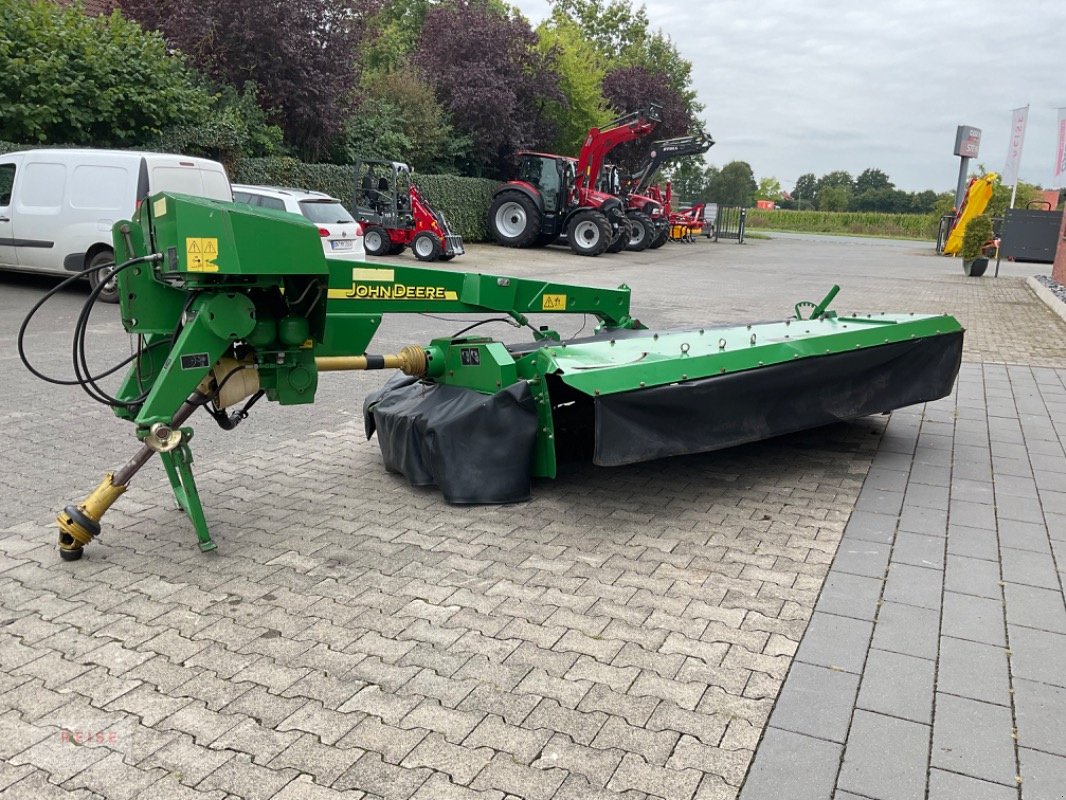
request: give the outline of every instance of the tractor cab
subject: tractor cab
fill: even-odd
[[[527,184],[535,188],[543,201],[545,211],[551,213],[557,212],[569,204],[574,182],[574,166],[572,161],[564,157],[554,155],[528,152],[521,152],[515,177],[518,182]]]
[[[399,255],[408,245],[420,261],[448,260],[464,252],[461,236],[454,233],[443,214],[432,209],[414,182],[411,167],[405,163],[382,160],[359,160],[355,167],[353,194],[353,206],[356,218],[364,227],[364,245],[368,256]]]

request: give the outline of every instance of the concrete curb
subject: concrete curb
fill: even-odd
[[[1026,278],[1026,282],[1034,293],[1050,310],[1061,318],[1066,322],[1066,304],[1061,300],[1039,281],[1035,277],[1031,276]]]

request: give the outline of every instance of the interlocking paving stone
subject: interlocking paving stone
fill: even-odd
[[[1000,599],[982,598],[945,591],[942,626],[941,630],[944,635],[1002,647],[1006,647],[1005,628],[1003,617],[1003,603]]]
[[[938,689],[955,695],[1010,707],[1011,702],[1010,677],[1008,673],[1007,649],[1001,647],[946,636],[942,638],[937,683]]]
[[[498,509],[447,507],[435,493],[414,491],[381,469],[376,443],[362,441],[350,411],[381,376],[361,375],[321,381],[318,405],[300,414],[264,403],[237,439],[197,424],[197,472],[220,550],[209,557],[198,552],[186,521],[172,510],[164,476],[153,463],[108,514],[106,533],[76,566],[55,560],[53,510],[84,492],[94,476],[125,458],[128,430],[114,421],[115,444],[71,434],[100,429],[100,413],[63,388],[46,396],[20,369],[5,373],[4,425],[12,464],[49,463],[49,470],[20,469],[0,477],[0,506],[14,526],[0,529],[0,624],[0,641],[9,672],[0,678],[0,706],[40,731],[96,709],[135,726],[114,751],[139,772],[173,772],[150,786],[154,798],[211,798],[276,789],[281,797],[524,798],[551,791],[558,797],[733,797],[776,698],[843,535],[841,574],[881,579],[892,543],[899,539],[896,561],[915,561],[912,534],[947,533],[949,554],[999,562],[994,526],[981,538],[937,512],[1009,498],[995,520],[1004,548],[1050,554],[1030,513],[1034,489],[1042,494],[1052,542],[1066,539],[1058,492],[1066,470],[1059,436],[1047,416],[1066,393],[1060,372],[972,364],[1017,357],[1062,366],[1062,337],[1017,277],[978,284],[929,271],[929,257],[893,252],[892,267],[912,261],[915,309],[957,308],[969,330],[958,398],[729,451],[615,470],[581,467],[557,482],[539,482],[532,503]],[[404,721],[418,708],[436,727],[491,715],[521,731],[543,735],[595,778],[493,758],[466,787],[432,767],[389,763],[429,741],[460,759],[480,749]],[[738,280],[697,282],[691,296],[641,314],[652,325],[691,323],[717,308],[752,309],[769,318],[791,304],[748,288],[767,254],[790,252],[775,268],[792,267],[791,247],[769,239],[730,257],[754,260],[740,268],[722,263]],[[935,659],[940,614],[867,595],[849,606],[832,578],[822,607],[876,621],[873,647]],[[610,715],[651,733],[678,736],[664,767],[615,748],[588,747]],[[832,754],[824,760],[807,756],[770,788],[778,798],[797,781],[821,781],[827,798],[841,757],[839,745],[768,728],[763,747],[790,735]],[[1011,630],[1060,631],[1053,595],[1005,588]],[[653,277],[629,261],[615,265],[638,299],[673,274],[692,279],[677,248]],[[428,338],[440,323],[386,320],[379,335],[383,348]],[[539,260],[567,257],[537,252],[521,263],[499,248],[472,248],[467,257],[537,276]],[[19,797],[65,792],[29,763],[12,767]],[[872,305],[898,306],[898,278],[856,276]],[[213,744],[243,751],[207,749],[162,722],[170,716],[202,739],[215,730],[215,715],[237,719]],[[839,643],[858,674],[870,642],[869,630],[842,630]],[[12,331],[12,306],[36,293],[8,275],[0,329]],[[817,294],[828,272],[791,273],[790,292]],[[97,311],[99,342],[127,346],[116,319]],[[1015,677],[1046,680],[1020,641]],[[38,422],[6,411],[31,403],[58,431],[42,437]],[[808,645],[806,668],[828,670],[835,662]],[[877,551],[848,563],[847,546]],[[374,726],[399,738],[356,736]],[[67,443],[61,460],[48,450],[60,438]],[[78,293],[56,300],[69,314]],[[248,525],[249,497],[255,497],[256,525]],[[1015,577],[1028,579],[1023,555]],[[427,743],[418,757],[438,758]],[[820,610],[811,631],[825,630]],[[280,781],[257,781],[262,769]]]

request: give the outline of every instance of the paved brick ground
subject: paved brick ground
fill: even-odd
[[[57,561],[51,517],[129,455],[129,428],[69,390],[48,391],[26,374],[10,352],[0,360],[6,392],[0,410],[6,441],[0,484],[0,790],[4,797],[495,798],[736,798],[772,712],[746,796],[783,736],[814,743],[826,762],[861,763],[860,733],[885,710],[889,689],[861,689],[873,699],[842,724],[843,698],[860,690],[862,661],[847,646],[872,624],[878,601],[864,572],[838,579],[840,538],[863,519],[895,519],[906,501],[917,526],[944,494],[900,448],[908,435],[955,437],[952,415],[931,406],[920,429],[916,410],[880,417],[720,453],[616,470],[581,468],[537,487],[532,503],[498,508],[454,508],[382,471],[376,444],[360,437],[359,403],[376,376],[340,376],[324,383],[317,405],[301,409],[265,407],[233,435],[197,426],[197,474],[220,552],[201,555],[157,468],[146,470],[105,519],[106,533],[76,565]],[[974,283],[912,245],[785,239],[736,245],[671,246],[655,259],[576,259],[548,250],[513,264],[510,251],[475,247],[463,267],[634,286],[635,306],[652,326],[782,316],[796,299],[817,299],[834,280],[845,286],[838,308],[953,310],[969,328],[963,395],[979,376],[1015,375],[981,362],[1014,361],[1066,367],[1062,324],[1027,294],[1019,273]],[[62,296],[29,341],[43,366],[62,371],[66,346],[51,331],[66,329],[81,298],[77,292]],[[0,331],[9,340],[38,283],[4,277]],[[379,338],[381,351],[441,332],[442,323],[420,317],[388,322]],[[933,597],[919,570],[953,575],[898,558],[885,590],[907,612],[910,581]],[[789,706],[793,681],[807,681],[826,701],[800,731],[783,721],[813,711]],[[972,711],[939,685],[934,718],[894,722],[930,727]],[[1050,769],[1053,745],[1022,739],[1022,769]],[[129,348],[106,313],[95,329],[101,348]],[[975,531],[989,521],[972,497],[960,495],[955,506]],[[1046,661],[1030,654],[1029,672],[1011,681],[1047,682]],[[1016,607],[1044,620],[1039,592]],[[1000,483],[1021,493],[1024,476],[1001,470]],[[1010,645],[1040,628],[1020,619]],[[977,470],[976,450],[957,450],[966,470]],[[1054,370],[1028,372],[1042,392]],[[881,647],[889,658],[934,658]],[[898,482],[904,460],[916,491]],[[825,592],[821,584],[835,555],[838,562]],[[1040,636],[1033,648],[1055,647],[1056,640]],[[790,689],[774,704],[787,673]],[[981,421],[967,415],[969,436]]]

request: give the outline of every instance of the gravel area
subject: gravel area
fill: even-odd
[[[1056,281],[1051,277],[1047,275],[1035,275],[1035,279],[1048,288],[1061,302],[1066,303],[1066,287]]]

